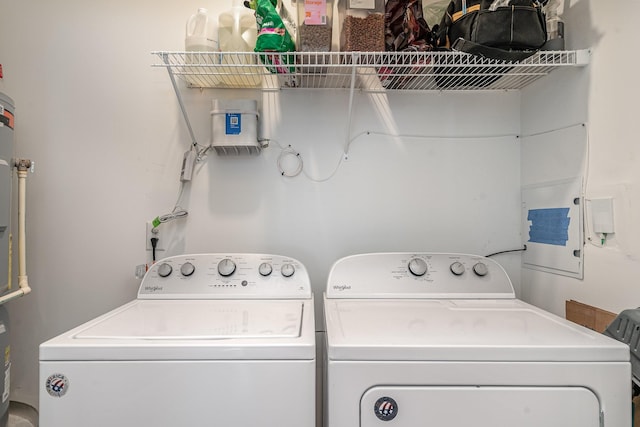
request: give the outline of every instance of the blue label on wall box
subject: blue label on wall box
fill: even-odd
[[[239,135],[241,132],[241,113],[225,113],[225,135]]]
[[[569,238],[568,234],[568,230],[570,222],[569,213],[569,208],[551,208],[547,209],[535,209],[529,210],[527,219],[531,222],[529,233],[529,242],[534,242],[538,243],[562,246],[566,246],[567,242]]]

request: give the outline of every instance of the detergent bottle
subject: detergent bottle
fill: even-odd
[[[233,64],[233,67],[222,67],[223,75],[219,76],[224,85],[236,87],[254,87],[260,85],[262,80],[261,75],[262,67],[251,67],[257,62],[254,50],[257,38],[257,25],[255,16],[252,10],[244,6],[243,0],[233,0],[231,9],[221,13],[218,18],[218,33],[222,64]]]
[[[186,65],[194,65],[185,69],[185,73],[193,72],[193,75],[186,74],[186,80],[193,85],[200,86],[212,85],[208,84],[198,77],[198,72],[202,71],[203,66],[219,63],[217,54],[198,54],[202,52],[219,52],[217,21],[208,15],[208,10],[204,8],[199,8],[196,14],[192,15],[188,20],[186,24],[185,46],[186,56]],[[213,79],[215,84],[216,79],[214,75]]]

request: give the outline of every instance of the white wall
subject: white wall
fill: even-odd
[[[184,21],[202,3],[190,0],[167,6],[149,1],[64,1],[54,2],[0,2],[0,58],[5,76],[0,88],[16,100],[16,154],[36,160],[36,172],[28,179],[28,271],[34,294],[10,304],[13,326],[13,399],[37,405],[37,345],[44,340],[133,298],[138,282],[133,276],[134,265],[148,261],[144,240],[144,222],[171,209],[177,195],[180,159],[189,141],[166,71],[152,68],[151,50],[181,50]],[[520,184],[529,182],[532,167],[524,154],[520,168],[520,145],[509,138],[455,139],[422,139],[367,136],[354,141],[349,157],[331,180],[314,184],[302,176],[290,180],[279,176],[275,163],[280,152],[273,145],[257,158],[231,159],[209,155],[187,192],[183,206],[191,212],[186,222],[170,226],[173,239],[166,254],[218,251],[277,252],[297,257],[309,267],[316,291],[321,291],[332,261],[355,252],[391,250],[423,250],[486,253],[520,246]],[[585,246],[585,277],[583,281],[523,269],[521,295],[529,301],[563,316],[565,299],[575,299],[613,311],[640,305],[637,284],[640,256],[638,218],[640,171],[634,125],[639,91],[634,78],[638,60],[628,47],[637,38],[635,1],[621,0],[613,7],[607,2],[575,0],[565,12],[568,48],[592,48],[591,64],[587,69],[558,71],[519,93],[477,94],[391,94],[387,97],[358,94],[352,136],[365,129],[408,134],[462,136],[528,133],[588,122],[590,138],[587,198],[614,196],[616,234],[610,237],[605,248]],[[284,91],[267,96],[254,92],[184,91],[198,139],[205,142],[209,136],[209,105],[211,97],[249,96],[281,108],[263,110],[264,134],[300,151],[309,175],[327,177],[340,157],[345,138],[347,95],[341,91]],[[519,255],[499,257],[519,286]],[[586,150],[575,157],[586,158]]]
[[[573,299],[615,312],[640,306],[640,295],[638,279],[640,271],[640,229],[638,222],[640,195],[639,191],[640,177],[639,157],[640,153],[636,139],[637,101],[640,97],[640,89],[633,82],[637,79],[636,68],[640,63],[637,56],[629,52],[630,41],[637,39],[635,23],[639,15],[636,1],[617,1],[614,7],[608,2],[582,0],[571,2],[564,12],[567,28],[567,47],[571,49],[591,48],[591,66],[578,73],[557,73],[523,91],[522,119],[523,133],[531,133],[544,129],[553,129],[577,123],[586,123],[589,131],[588,146],[586,140],[570,162],[572,171],[545,165],[551,176],[576,172],[586,172],[586,199],[613,197],[615,234],[608,236],[605,248],[587,242],[584,251],[584,281],[523,269],[523,299],[563,316],[565,299]],[[530,161],[525,153],[529,150],[537,150],[537,154],[546,153],[549,159],[558,159],[569,141],[565,141],[558,147],[523,147],[523,185],[535,179],[537,166]],[[575,159],[588,161],[588,166],[576,164]],[[588,232],[587,237],[598,238]]]
[[[181,2],[65,1],[0,2],[0,60],[6,73],[0,88],[16,100],[16,153],[36,161],[36,172],[28,178],[28,273],[34,294],[10,304],[13,326],[12,399],[38,405],[38,345],[46,339],[134,298],[138,283],[133,275],[135,265],[149,261],[145,247],[145,222],[172,209],[178,192],[181,157],[190,142],[166,71],[152,67],[152,50],[181,50],[185,20],[203,3],[191,0]],[[314,183],[302,176],[291,179],[280,177],[276,165],[280,151],[273,145],[256,158],[224,158],[211,154],[199,168],[180,205],[189,210],[189,218],[172,224],[166,230],[172,237],[167,255],[189,252],[274,252],[296,257],[308,267],[318,298],[332,262],[347,254],[370,251],[455,251],[484,254],[520,246],[520,146],[515,137],[491,137],[520,131],[519,92],[471,94],[424,93],[377,95],[358,94],[351,135],[367,130],[447,138],[398,138],[368,135],[354,140],[349,157],[328,182]],[[327,177],[340,159],[346,136],[347,93],[343,91],[283,91],[276,93],[183,90],[197,136],[203,143],[209,139],[209,107],[212,97],[252,96],[261,101],[264,136],[295,147],[304,159],[305,172],[315,177]],[[519,289],[519,256],[510,254],[498,257]],[[215,12],[224,8],[221,1],[205,4]]]

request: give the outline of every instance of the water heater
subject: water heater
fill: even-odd
[[[9,281],[9,253],[11,221],[11,206],[12,198],[11,194],[12,186],[12,177],[13,167],[12,160],[14,152],[13,132],[14,124],[14,105],[12,99],[0,92],[0,294],[4,293],[7,289]]]
[[[10,270],[9,266],[10,260],[9,251],[10,251],[12,183],[14,144],[13,140],[14,124],[14,105],[12,99],[0,92],[0,295],[5,293],[8,287]],[[10,354],[9,321],[7,310],[4,306],[0,306],[0,427],[6,427],[8,423],[10,395]]]

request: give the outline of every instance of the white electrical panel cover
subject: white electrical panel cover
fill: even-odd
[[[523,232],[523,244],[527,246],[522,258],[524,267],[561,275],[579,278],[583,278],[583,236],[582,217],[583,205],[581,197],[582,184],[580,178],[575,178],[566,180],[537,184],[523,187],[522,196]]]

